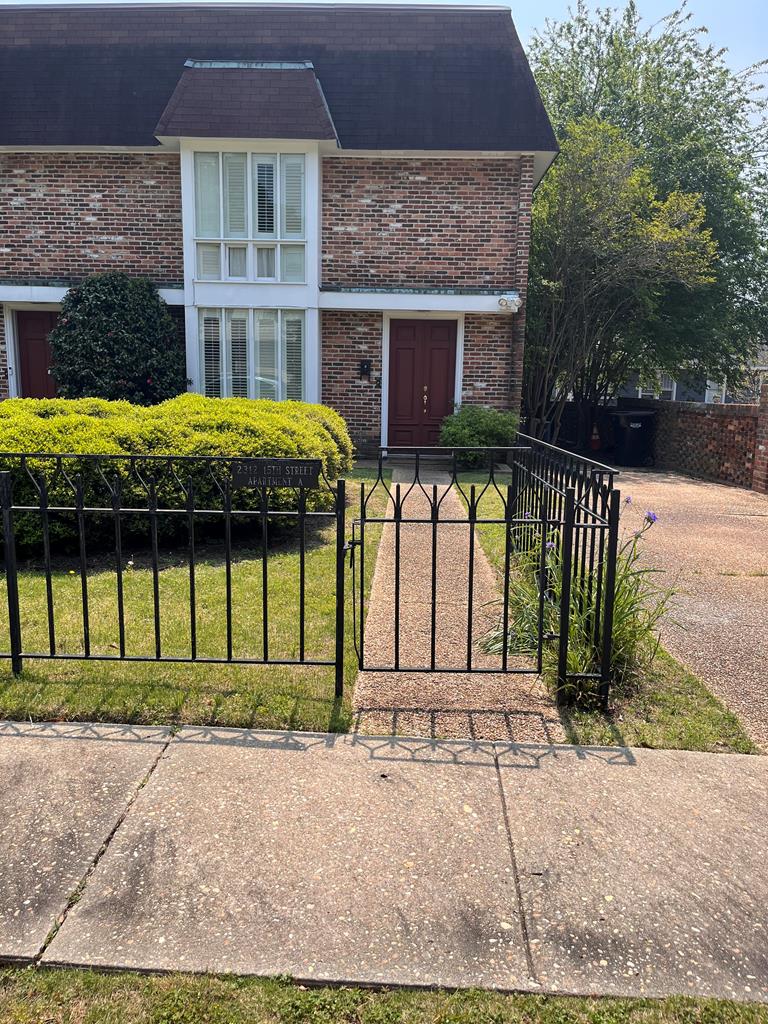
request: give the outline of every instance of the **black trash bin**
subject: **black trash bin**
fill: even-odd
[[[615,452],[612,460],[622,466],[648,466],[653,464],[653,445],[655,426],[656,410],[628,410],[620,409],[611,412],[615,443]]]

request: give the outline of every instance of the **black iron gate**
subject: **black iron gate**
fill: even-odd
[[[571,454],[521,434],[515,446],[501,449],[388,448],[380,453],[376,484],[362,488],[352,537],[355,613],[354,635],[360,669],[372,672],[408,672],[541,674],[546,652],[555,651],[558,697],[578,681],[593,680],[603,701],[607,700],[611,677],[613,614],[620,509],[613,468]],[[488,635],[478,635],[475,563],[479,530],[495,531],[500,595],[495,626]],[[366,630],[368,579],[364,552],[366,531],[375,526],[384,528],[378,559],[387,565],[387,604],[391,603],[393,614]],[[461,599],[461,621],[454,615],[439,657],[441,563],[454,560],[462,531],[467,534],[459,558],[463,566],[453,582],[466,589]],[[410,605],[423,600],[430,612],[416,628],[428,634],[417,661],[402,654],[412,622],[403,625],[404,586],[411,585]],[[589,647],[597,654],[585,664],[574,664],[575,633],[589,634]],[[403,546],[410,532],[421,531],[415,546],[419,578],[413,582],[413,553],[404,563]],[[386,510],[379,515],[372,511],[372,500],[379,488],[386,493]],[[528,602],[518,601],[518,616],[513,615],[511,598],[527,588]],[[366,637],[371,631],[377,638],[377,649],[372,656]],[[392,634],[388,648],[378,642],[382,631]],[[385,466],[394,468],[396,483],[388,484]]]

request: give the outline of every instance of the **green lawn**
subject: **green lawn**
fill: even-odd
[[[21,678],[15,679],[6,660],[0,678],[0,718],[122,721],[135,723],[210,724],[264,728],[343,731],[349,728],[351,691],[357,669],[352,633],[352,600],[346,600],[345,699],[334,701],[333,668],[313,667],[26,660]],[[308,543],[306,559],[306,657],[333,659],[335,592],[335,526],[327,519],[326,524]],[[282,542],[268,556],[269,644],[271,658],[296,658],[299,652],[298,548],[295,542]],[[225,572],[222,546],[198,544],[196,573],[198,656],[226,656]],[[233,609],[233,649],[236,656],[261,656],[261,559],[257,550],[239,545],[232,569]],[[189,656],[189,572],[185,545],[163,553],[160,577],[161,632],[163,655]],[[124,572],[127,654],[150,654],[154,651],[152,580],[148,553],[126,545]],[[89,564],[89,598],[92,651],[108,654],[118,651],[116,584],[113,561],[100,558]],[[79,574],[73,561],[61,559],[53,581],[58,652],[75,654],[83,649]],[[44,576],[39,567],[29,569],[20,562],[20,600],[24,649],[46,651],[48,642]],[[361,470],[348,476],[347,537],[359,509],[359,484],[371,476]],[[381,528],[366,531],[366,581],[369,588]],[[4,580],[0,589],[0,631],[4,650],[8,650],[7,607]],[[373,500],[383,505],[385,497],[380,488]]]
[[[353,988],[304,988],[283,980],[265,980],[214,976],[107,974],[78,970],[8,969],[0,972],[0,1020],[5,1024],[222,1024],[396,1024],[767,1024],[768,1007],[707,999],[669,998],[664,1000],[554,997],[498,994],[478,991],[445,992],[394,990],[377,991]]]
[[[582,744],[613,744],[660,748],[749,753],[757,752],[735,716],[718,701],[700,680],[664,651],[660,651],[650,668],[622,692],[614,691],[611,695],[610,711],[565,709],[563,717],[569,741]],[[499,573],[503,572],[505,541],[504,525],[500,524],[478,524],[478,537],[490,561]],[[489,488],[480,500],[478,516],[503,518],[503,502],[496,490]],[[477,484],[478,492],[488,476],[467,473],[460,476],[466,490],[471,483]],[[506,477],[499,475],[499,489],[505,493]]]

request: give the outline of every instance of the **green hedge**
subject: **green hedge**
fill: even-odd
[[[0,453],[100,454],[129,455],[319,458],[330,481],[346,473],[352,466],[353,447],[343,418],[327,407],[296,402],[255,401],[244,399],[214,399],[187,393],[151,407],[98,399],[13,399],[0,403]],[[86,504],[109,506],[109,492],[93,462],[67,459],[67,472],[82,476]],[[29,459],[32,474],[44,473],[48,487],[50,504],[72,504],[72,486],[54,473],[52,461]],[[176,462],[175,467],[183,481],[191,473],[198,507],[221,499],[211,474],[199,467],[189,470]],[[37,499],[31,479],[20,469],[19,460],[0,457],[0,468],[13,471],[14,504],[35,504]],[[123,505],[146,506],[147,494],[122,460],[109,467],[110,474],[119,473],[123,489]],[[40,516],[23,513],[16,516],[17,537],[22,548],[41,543]],[[173,507],[179,506],[180,485],[164,467],[157,473],[158,503]],[[114,526],[109,516],[88,516],[88,542],[108,543]],[[53,541],[70,546],[76,535],[71,517],[58,513],[51,518]],[[291,488],[273,492],[271,508],[295,508],[296,494]],[[328,508],[328,491],[317,490],[308,494],[308,509]],[[236,502],[240,508],[257,507],[258,493],[238,493]],[[126,518],[126,531],[146,535],[146,523]],[[148,461],[140,466],[145,479],[152,468]],[[170,517],[161,517],[167,535]]]
[[[447,447],[466,448],[471,447],[500,448],[512,446],[516,439],[519,420],[515,413],[497,410],[489,407],[468,404],[464,404],[451,415],[445,418],[441,425],[440,444]],[[460,465],[469,468],[487,464],[487,456],[483,453],[464,452],[459,459]]]

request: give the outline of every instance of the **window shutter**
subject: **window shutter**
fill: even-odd
[[[195,173],[195,202],[196,232],[198,237],[215,238],[220,237],[220,204],[219,159],[218,153],[196,153],[194,157]]]
[[[281,261],[281,281],[291,283],[302,283],[305,279],[304,245],[283,245],[280,247]]]
[[[285,312],[282,318],[283,347],[286,385],[285,398],[292,400],[301,401],[303,397],[303,356],[304,318],[301,313]]]
[[[224,235],[228,238],[242,238],[247,237],[247,207],[246,190],[247,156],[243,153],[223,153],[224,208],[225,226]]]
[[[214,280],[221,280],[220,255],[220,248],[219,244],[202,243],[197,245],[197,275],[199,279]]]
[[[280,397],[278,384],[277,323],[277,314],[271,311],[258,311],[254,312],[255,348],[255,358],[256,362],[255,373],[255,397],[265,399],[272,399],[276,400]]]
[[[230,386],[227,393],[234,397],[248,397],[248,311],[236,310],[231,310],[226,313],[227,323],[227,341],[229,358],[230,378]]]
[[[281,168],[282,224],[281,237],[288,238],[304,238],[304,206],[305,176],[304,155],[288,155],[281,157]]]
[[[203,355],[204,391],[205,395],[211,397],[221,397],[221,331],[220,316],[218,311],[208,310],[201,310],[200,319]]]
[[[275,237],[275,190],[276,156],[253,156],[253,190],[254,200],[253,204],[254,234],[261,237]]]

